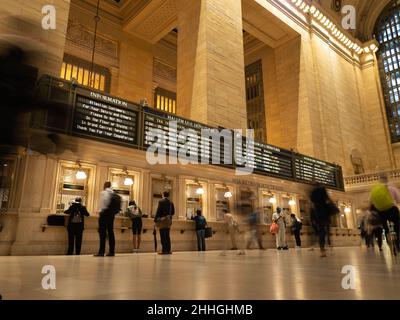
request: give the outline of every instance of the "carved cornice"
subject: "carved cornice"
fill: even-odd
[[[79,47],[83,48],[87,50],[92,50],[93,47],[94,33],[87,28],[83,25],[75,22],[71,20],[69,20],[66,37],[67,41]],[[97,34],[96,41],[96,52],[107,56],[115,59],[118,58],[118,42],[107,38],[101,35]]]

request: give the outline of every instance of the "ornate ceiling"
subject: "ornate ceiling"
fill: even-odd
[[[342,7],[346,5],[351,5],[356,8],[357,24],[357,28],[353,31],[353,35],[362,41],[366,41],[371,39],[373,34],[375,23],[380,14],[386,6],[389,4],[390,0],[342,0]],[[332,15],[337,17],[338,21],[340,21],[342,16],[340,12],[336,12],[333,4],[336,0],[313,0],[320,4],[324,8]]]

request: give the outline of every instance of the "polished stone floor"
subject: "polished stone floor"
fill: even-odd
[[[69,256],[0,257],[0,292],[4,300],[13,299],[171,299],[185,300],[206,299],[242,299],[246,300],[297,299],[400,299],[400,259],[392,259],[387,249],[381,253],[363,248],[335,248],[327,258],[320,258],[317,251],[300,250],[278,251],[273,250],[261,251],[255,250],[247,251],[245,255],[239,255],[234,251],[228,251],[224,257],[218,252],[181,252],[163,256],[150,253],[118,255],[112,258],[97,258],[90,256]],[[53,265],[56,271],[56,290],[43,290],[41,283],[44,276],[41,272],[44,265]],[[346,290],[342,288],[342,280],[345,275],[340,272],[345,265],[354,266],[356,271],[354,279],[355,289]]]

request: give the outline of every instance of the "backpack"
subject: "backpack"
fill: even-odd
[[[206,219],[202,216],[198,216],[197,223],[197,228],[200,229],[205,229],[206,225]]]
[[[109,204],[107,210],[110,213],[115,215],[119,213],[121,210],[121,198],[117,193],[113,192],[111,195],[110,203]]]
[[[82,223],[83,221],[80,211],[78,207],[77,206],[71,217],[71,223]]]
[[[372,203],[377,210],[381,211],[385,211],[391,208],[394,204],[393,199],[386,185],[382,184],[378,184],[372,188],[371,194],[370,198]]]

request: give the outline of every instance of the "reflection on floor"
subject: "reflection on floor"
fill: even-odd
[[[299,250],[279,251],[272,250],[262,251],[255,250],[247,251],[245,255],[238,255],[236,251],[228,251],[224,257],[218,252],[184,252],[161,256],[152,253],[118,255],[114,257],[97,258],[90,256],[70,256],[0,257],[0,293],[4,299],[182,299],[252,299],[256,300],[275,299],[400,299],[400,257],[396,262],[387,250],[381,253],[363,248],[336,248],[325,258],[320,258],[318,251]],[[41,273],[43,265],[53,265],[56,271],[56,290],[43,290],[42,279],[45,275]],[[356,271],[354,279],[355,289],[344,290],[342,286],[342,279],[347,275],[342,273],[343,266],[354,266]]]

